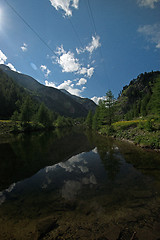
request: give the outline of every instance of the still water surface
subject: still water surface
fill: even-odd
[[[101,239],[115,240],[120,239],[120,235],[125,235],[124,239],[129,240],[136,233],[133,239],[146,240],[160,240],[160,154],[152,151],[145,151],[136,147],[131,144],[118,141],[80,130],[67,130],[44,133],[36,133],[28,135],[19,135],[6,138],[0,139],[0,240],[57,239]]]

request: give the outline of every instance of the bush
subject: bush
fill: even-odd
[[[152,119],[148,119],[145,125],[145,129],[150,132],[153,131],[153,124],[154,120]]]

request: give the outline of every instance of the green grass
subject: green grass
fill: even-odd
[[[112,126],[113,126],[115,130],[122,129],[127,129],[131,127],[136,127],[140,124],[144,124],[148,121],[147,120],[137,119],[138,120],[123,121],[119,121],[112,124]]]
[[[152,117],[145,119],[139,119],[128,121],[120,121],[113,123],[111,127],[105,125],[101,127],[99,132],[102,134],[110,135],[115,137],[116,138],[124,139],[129,140],[138,145],[142,147],[156,149],[160,149],[160,123],[159,118],[154,118]]]

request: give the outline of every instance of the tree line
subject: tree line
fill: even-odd
[[[106,94],[105,98],[107,99],[103,100],[100,100],[98,105],[94,114],[90,110],[89,112],[86,119],[85,123],[87,127],[94,130],[98,130],[101,126],[106,125],[107,125],[111,126],[113,122],[115,119],[115,110],[116,112],[115,99],[113,94],[110,89]]]
[[[160,116],[160,72],[152,72],[148,73],[141,74],[135,79],[130,82],[129,86],[125,86],[122,91],[119,95],[118,99],[115,99],[113,94],[110,90],[106,92],[105,100],[100,100],[94,114],[90,110],[86,118],[85,125],[89,128],[95,130],[99,130],[103,125],[107,125],[111,128],[112,123],[116,121],[128,120],[132,120],[139,117]]]

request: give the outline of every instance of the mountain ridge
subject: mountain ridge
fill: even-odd
[[[46,86],[38,82],[38,81],[31,77],[27,75],[20,73],[11,70],[8,66],[1,64],[0,69],[4,72],[10,77],[20,86],[24,88],[33,98],[39,102],[44,102],[47,107],[51,110],[68,117],[86,117],[86,114],[87,116],[89,110],[95,111],[96,107],[96,105],[92,100],[85,98],[84,99],[79,97],[74,96],[69,93],[67,94],[62,91],[55,88]],[[79,99],[80,100],[75,100],[75,99]]]

